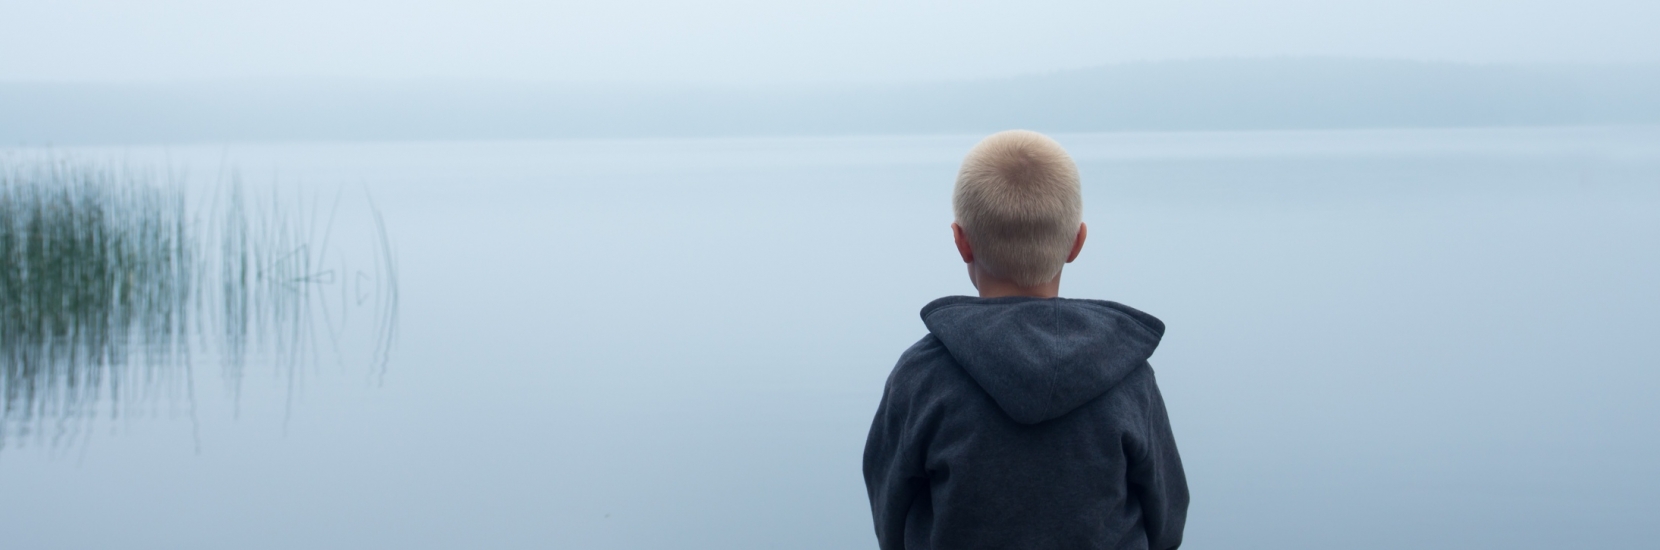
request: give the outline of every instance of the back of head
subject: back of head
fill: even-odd
[[[1012,130],[994,134],[984,139],[969,152],[960,169],[953,194],[953,211],[974,250],[975,261],[983,264],[990,273],[1024,287],[1036,286],[1052,280],[1060,273],[1078,233],[1082,208],[1080,180],[1076,166],[1068,154],[1057,142],[1039,133],[1021,130]]]

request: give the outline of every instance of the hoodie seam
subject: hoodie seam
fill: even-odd
[[[1039,421],[1049,420],[1059,387],[1058,380],[1060,376],[1060,367],[1055,364],[1059,359],[1053,356],[1055,350],[1050,349],[1046,350],[1052,356],[1047,358],[1051,369],[1048,385],[1048,393],[1043,404],[1042,417]],[[1059,332],[1058,319],[1058,307],[1048,307],[1052,332]]]

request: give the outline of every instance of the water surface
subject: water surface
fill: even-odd
[[[861,548],[875,545],[858,464],[866,430],[893,359],[925,332],[916,311],[934,297],[972,292],[949,239],[949,191],[956,164],[977,135],[862,138],[241,145],[74,151],[78,154],[190,166],[199,183],[230,162],[253,183],[371,191],[397,250],[401,324],[383,376],[363,359],[302,361],[300,384],[257,362],[235,392],[201,381],[191,416],[172,413],[164,398],[151,411],[100,423],[73,446],[37,444],[0,450],[0,527],[15,548],[327,548]],[[1170,330],[1154,359],[1193,489],[1188,548],[1635,547],[1660,536],[1660,439],[1653,436],[1660,390],[1660,245],[1660,129],[1556,129],[1058,135],[1081,163],[1091,241],[1063,278],[1063,295],[1118,300],[1163,318]],[[373,229],[362,209],[337,223]]]

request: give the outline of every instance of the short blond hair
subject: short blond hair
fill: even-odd
[[[953,208],[957,223],[963,228],[974,251],[975,261],[981,263],[993,275],[1007,279],[1023,287],[1040,285],[1057,277],[1066,261],[1080,228],[1082,209],[1080,179],[1075,163],[1063,148],[1051,138],[1033,131],[1009,130],[988,136],[971,149],[962,163],[953,191]]]

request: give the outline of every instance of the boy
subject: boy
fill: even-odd
[[[863,468],[879,542],[882,549],[1173,549],[1180,545],[1188,501],[1187,487],[1162,398],[1147,360],[1160,340],[1164,325],[1152,316],[1114,302],[1057,298],[1061,269],[1078,256],[1085,239],[1078,171],[1058,143],[1032,131],[1007,131],[990,136],[974,147],[962,164],[953,195],[955,243],[980,297],[946,297],[928,304],[920,313],[930,333],[903,353],[890,376],[866,443]]]

